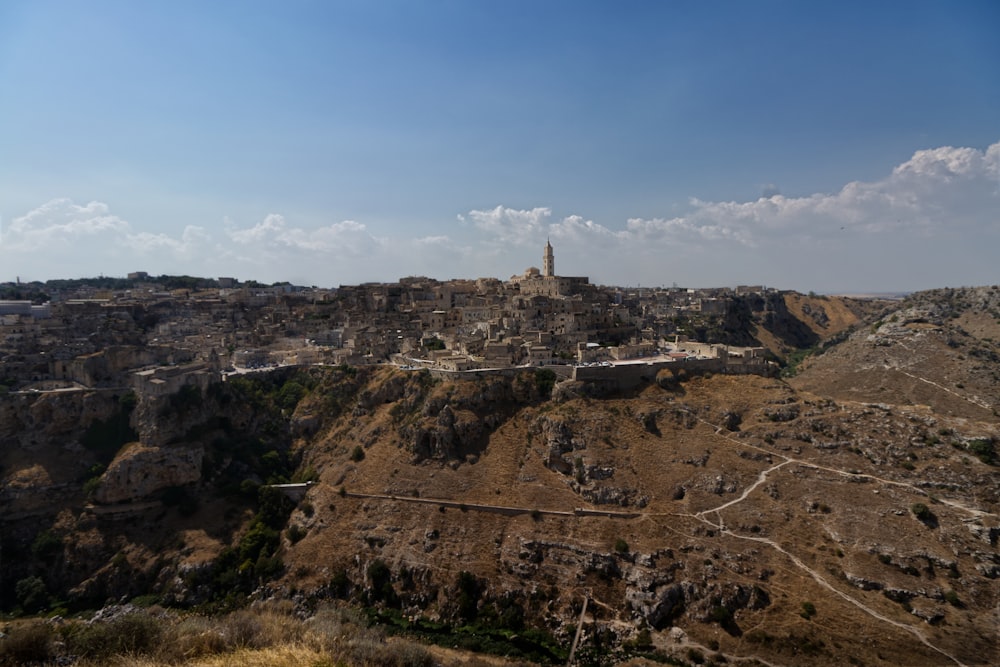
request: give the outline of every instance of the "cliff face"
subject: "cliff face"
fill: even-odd
[[[809,348],[842,334],[859,325],[864,314],[882,306],[843,297],[809,296],[793,292],[771,292],[764,294],[755,294],[733,297],[716,326],[704,330],[700,334],[709,341],[739,346],[764,346],[781,359],[792,350]]]
[[[10,393],[0,396],[0,442],[6,450],[20,450],[29,451],[64,446],[81,437],[96,421],[109,419],[119,408],[120,391],[59,391],[42,393]]]
[[[169,397],[141,397],[115,390],[12,393],[0,397],[0,516],[4,567],[0,577],[0,592],[7,605],[16,604],[16,582],[32,575],[43,578],[49,591],[65,601],[85,603],[146,591],[161,569],[164,556],[175,556],[185,540],[198,545],[187,552],[194,562],[213,558],[230,542],[243,523],[242,513],[253,506],[253,493],[240,494],[240,482],[258,485],[270,476],[288,474],[289,427],[279,408],[262,405],[263,397],[240,393],[248,388],[216,385],[204,390],[193,386]],[[191,515],[204,506],[219,514],[208,523]]]
[[[93,496],[94,503],[103,504],[133,502],[150,496],[169,487],[191,484],[200,481],[204,451],[201,446],[179,446],[157,447],[147,446],[140,443],[134,443],[120,450],[102,475]]]
[[[80,504],[82,497],[80,482],[90,466],[96,465],[104,454],[104,443],[113,440],[120,426],[127,432],[127,418],[122,426],[120,397],[117,393],[101,391],[66,391],[62,392],[0,395],[0,472],[3,476],[0,486],[0,507],[7,519],[59,513],[68,503]]]

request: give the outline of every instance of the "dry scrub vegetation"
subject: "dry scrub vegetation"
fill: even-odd
[[[270,667],[331,666],[359,666],[422,667],[438,663],[427,648],[416,643],[396,638],[388,638],[377,628],[369,627],[362,615],[345,608],[325,607],[304,621],[292,612],[291,603],[274,603],[219,616],[181,615],[156,607],[142,609],[129,606],[121,608],[109,618],[94,621],[37,619],[23,621],[4,629],[6,635],[0,642],[0,665],[55,664],[73,664],[82,667],[109,665],[136,667],[157,667],[171,665],[215,667],[266,665]]]

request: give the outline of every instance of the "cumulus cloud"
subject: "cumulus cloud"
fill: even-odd
[[[569,275],[587,275],[608,284],[778,284],[807,289],[846,284],[845,275],[856,279],[853,288],[878,287],[906,289],[925,286],[995,282],[993,249],[1000,240],[1000,142],[984,149],[945,147],[917,151],[879,180],[849,182],[835,192],[789,196],[766,184],[759,199],[744,201],[689,200],[681,211],[662,216],[634,217],[599,221],[571,212],[557,217],[548,206],[518,209],[500,205],[459,215],[456,235],[380,235],[363,222],[348,220],[310,227],[275,212],[244,226],[227,219],[220,227],[142,228],[137,220],[127,221],[100,201],[80,205],[69,199],[54,199],[12,220],[0,234],[0,266],[13,274],[36,275],[44,264],[44,277],[148,270],[152,272],[242,276],[266,281],[292,279],[319,285],[349,284],[412,275],[452,277],[509,276],[530,264],[539,265],[546,236],[556,245],[557,271]],[[852,270],[843,268],[849,256]]]
[[[385,241],[372,236],[364,224],[348,220],[316,228],[293,226],[280,214],[270,214],[258,223],[242,228],[227,219],[221,236],[201,226],[188,225],[174,232],[137,229],[133,224],[112,212],[107,204],[95,201],[81,206],[68,198],[51,200],[15,219],[0,233],[0,265],[17,273],[32,275],[45,265],[47,275],[86,275],[122,273],[139,268],[155,272],[205,275],[226,274],[280,280],[284,272],[309,266],[313,274],[323,275],[332,260],[342,262],[375,258]]]
[[[607,282],[656,284],[662,281],[665,273],[686,275],[695,284],[727,284],[775,281],[794,285],[797,277],[847,283],[842,262],[851,256],[854,274],[872,284],[915,285],[930,278],[932,264],[942,285],[990,281],[982,243],[976,239],[1000,233],[997,214],[1000,209],[1000,142],[983,149],[946,147],[918,151],[879,180],[848,182],[837,191],[794,197],[781,194],[774,185],[764,186],[764,196],[750,201],[707,201],[691,198],[684,213],[661,217],[630,217],[621,228],[572,215],[553,221],[549,207],[516,212],[503,207],[477,212],[478,226],[488,239],[538,244],[547,234],[557,241],[557,265],[565,266],[567,257]]]
[[[950,182],[957,178],[976,178],[982,176],[993,179],[1000,178],[1000,142],[988,147],[985,151],[964,147],[944,147],[917,151],[910,160],[896,167],[893,171],[894,177],[904,177],[927,178],[945,182]]]
[[[995,225],[996,217],[988,212],[1000,210],[1000,142],[984,150],[946,147],[916,152],[911,159],[898,166],[886,178],[873,182],[850,182],[835,193],[793,197],[775,194],[752,201],[711,202],[694,199],[689,202],[690,210],[685,215],[668,218],[630,218],[625,229],[637,241],[692,242],[727,241],[750,247],[779,240],[824,238],[845,231],[873,234],[904,231],[930,235],[954,232],[958,225]],[[602,229],[594,229],[593,236],[603,236]]]
[[[520,245],[531,243],[543,229],[544,222],[551,216],[551,209],[546,207],[538,207],[530,210],[514,209],[499,205],[491,210],[473,210],[468,212],[468,217],[477,229],[490,235],[503,242]],[[465,216],[459,216],[460,221],[465,221]]]
[[[129,222],[111,212],[107,204],[95,201],[81,206],[66,198],[59,198],[45,203],[26,214],[14,219],[0,240],[4,249],[27,253],[60,253],[64,251],[94,254],[100,256],[113,256],[124,250],[130,253],[153,254],[167,252],[177,255],[189,255],[210,242],[210,235],[202,227],[186,226],[178,238],[167,234],[135,231]]]
[[[70,246],[82,238],[91,237],[111,233],[123,233],[129,230],[128,222],[110,213],[108,205],[95,201],[79,206],[66,197],[49,201],[24,215],[13,219],[9,227],[5,230],[2,241],[8,248],[19,251],[28,252],[50,248],[55,245]]]
[[[142,255],[150,255],[168,252],[177,257],[194,257],[213,246],[212,238],[209,232],[202,227],[189,225],[184,228],[180,237],[176,238],[163,233],[153,233],[147,232],[127,233],[120,242],[133,251]]]
[[[240,229],[234,226],[227,229],[227,233],[232,240],[238,243],[245,245],[262,241],[270,238],[277,237],[284,233],[286,224],[283,216],[276,214],[269,214],[263,221],[247,229]]]
[[[263,221],[251,227],[243,229],[234,226],[230,223],[226,232],[230,239],[243,246],[266,248],[273,253],[277,249],[282,249],[314,253],[331,253],[336,256],[346,256],[355,257],[362,256],[375,250],[382,242],[370,234],[364,224],[349,220],[314,229],[290,226],[282,215],[271,213]]]
[[[551,236],[557,239],[574,242],[615,242],[628,240],[628,232],[615,231],[605,226],[586,219],[578,215],[571,215],[564,218],[559,222],[549,225],[549,231]]]

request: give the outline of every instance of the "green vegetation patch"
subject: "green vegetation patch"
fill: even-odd
[[[990,438],[980,438],[971,440],[967,444],[968,451],[974,455],[982,462],[989,465],[997,465],[997,456],[994,441]]]
[[[366,613],[371,624],[381,626],[387,633],[411,636],[432,644],[480,653],[504,656],[510,659],[524,660],[538,664],[564,664],[568,656],[568,650],[562,646],[546,631],[534,628],[518,631],[479,624],[452,625],[447,623],[429,621],[421,617],[411,619],[404,616],[399,610],[367,608]]]
[[[540,368],[535,371],[535,381],[536,387],[540,395],[544,397],[549,397],[556,382],[557,378],[555,372],[550,369]]]

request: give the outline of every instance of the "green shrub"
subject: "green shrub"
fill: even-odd
[[[928,506],[922,503],[914,503],[910,509],[916,518],[923,522],[927,522],[933,520],[934,516]]]
[[[550,369],[541,368],[536,370],[535,375],[535,381],[536,387],[540,395],[544,397],[550,396],[556,381],[556,373]]]
[[[722,605],[716,605],[709,611],[709,620],[716,623],[725,624],[730,622],[733,617],[730,609]]]
[[[620,554],[624,554],[628,553],[630,548],[628,543],[622,538],[617,538],[614,544],[614,551]]]
[[[349,596],[352,584],[345,568],[340,568],[334,572],[329,584],[331,595],[336,598],[345,599]]]
[[[100,485],[101,480],[101,476],[99,475],[85,481],[82,488],[84,494],[88,499],[92,499]]]
[[[256,561],[260,555],[270,555],[279,546],[279,536],[276,530],[258,522],[247,531],[240,540],[238,550],[239,555],[241,560]]]
[[[15,595],[18,602],[24,611],[30,613],[37,613],[48,607],[49,601],[49,596],[45,583],[40,577],[34,576],[29,576],[18,581],[15,585]]]
[[[293,411],[299,402],[309,391],[298,382],[294,380],[288,380],[277,393],[276,400],[278,406],[284,410],[289,411]]]
[[[996,464],[996,454],[993,441],[990,439],[975,439],[968,442],[967,449],[984,463],[991,465]]]
[[[802,611],[800,615],[804,618],[809,619],[816,615],[817,612],[814,604],[807,601],[802,603]]]
[[[48,561],[63,552],[63,544],[62,539],[50,530],[46,530],[39,533],[36,537],[31,546],[31,552],[33,557],[37,560]]]
[[[365,458],[365,454],[364,449],[360,445],[356,445],[353,449],[351,453],[350,457],[353,462],[360,462]]]

